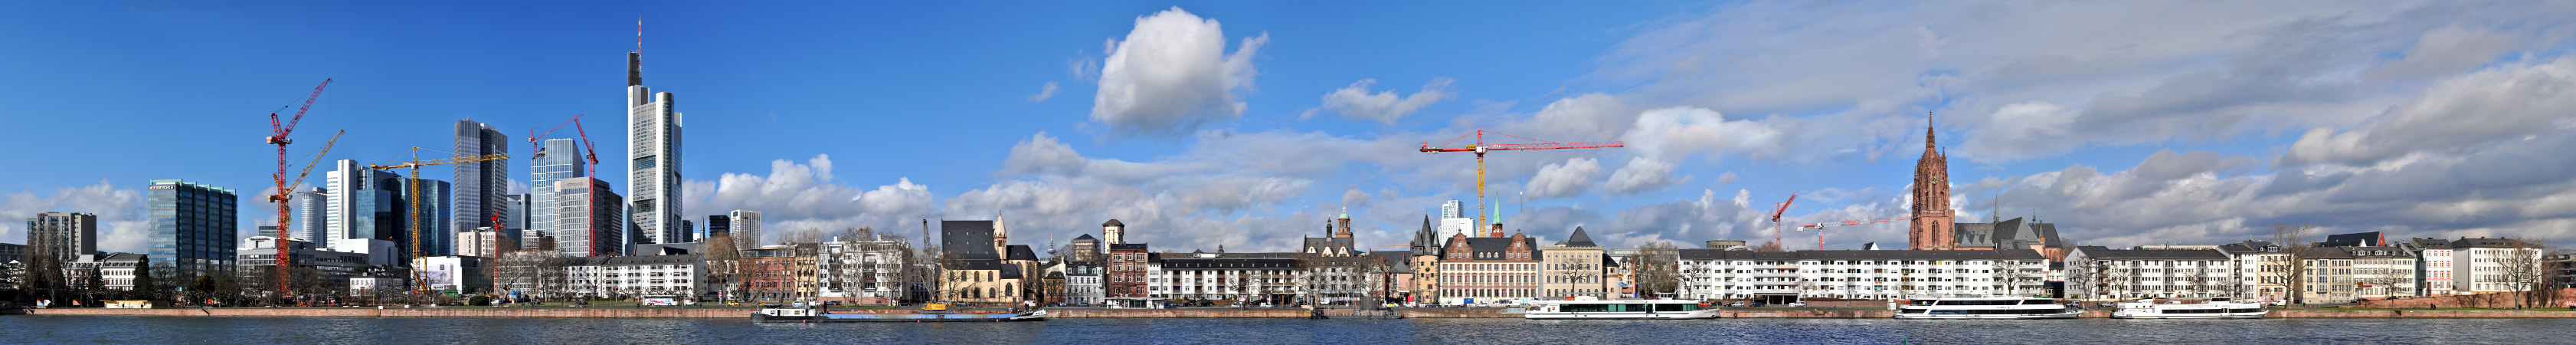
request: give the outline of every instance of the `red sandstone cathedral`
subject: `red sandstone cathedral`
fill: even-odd
[[[1908,250],[1969,250],[2026,249],[2036,250],[2053,260],[2060,260],[2070,246],[2059,236],[2054,224],[2041,222],[2035,218],[2027,220],[2018,217],[2009,220],[1997,219],[1990,223],[1956,223],[1955,214],[1950,204],[1950,181],[1947,176],[1946,156],[1937,147],[1936,130],[1927,117],[1926,144],[1924,155],[1918,160],[1913,183],[1912,221],[1909,228]]]

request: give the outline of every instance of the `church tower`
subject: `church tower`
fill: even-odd
[[[1926,147],[1924,154],[1918,161],[1913,184],[1912,220],[1909,229],[1909,249],[1920,250],[1938,250],[1955,249],[1957,245],[1954,213],[1949,204],[1950,185],[1947,176],[1946,157],[1937,149],[1936,131],[1927,113]]]

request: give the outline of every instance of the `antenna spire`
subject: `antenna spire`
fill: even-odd
[[[640,53],[643,48],[643,21],[641,16],[639,16],[637,26],[637,47],[634,52]]]

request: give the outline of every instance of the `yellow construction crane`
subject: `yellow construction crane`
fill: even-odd
[[[418,155],[419,147],[413,146],[411,152],[412,159],[406,163],[391,165],[368,165],[369,170],[380,170],[402,168],[410,168],[410,174],[404,176],[407,187],[405,194],[411,200],[410,204],[409,247],[410,257],[416,260],[424,258],[421,243],[426,241],[421,234],[421,220],[424,214],[420,207],[421,193],[417,177],[421,166],[465,163],[508,159],[507,153],[476,156],[465,156],[425,161],[420,160]],[[414,267],[412,280],[414,293],[427,290],[419,267]]]

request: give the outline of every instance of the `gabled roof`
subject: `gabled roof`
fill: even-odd
[[[1035,261],[1039,259],[1034,253],[1030,246],[1026,245],[1011,245],[1006,247],[1010,251],[1007,260],[1020,260]]]
[[[955,220],[942,220],[941,225],[941,245],[952,255],[961,259],[999,259],[1003,253],[997,253],[993,250],[995,227],[995,221]]]
[[[1110,250],[1116,251],[1121,250],[1144,251],[1148,250],[1147,244],[1141,243],[1121,243],[1117,244],[1110,244],[1109,246]]]
[[[1567,239],[1557,244],[1570,247],[1598,247],[1589,237],[1583,228],[1578,226]]]
[[[2322,247],[2370,246],[2381,246],[2385,244],[2381,242],[2384,237],[2381,232],[2360,232],[2362,233],[2339,234],[2328,235],[2324,242],[2317,244]]]
[[[1123,223],[1115,219],[1109,219],[1101,225],[1106,226],[1123,226]]]
[[[1514,239],[1507,237],[1468,237],[1464,239],[1465,243],[1460,243],[1455,239],[1443,247],[1465,245],[1472,252],[1477,254],[1466,260],[1514,260],[1502,255],[1512,244]],[[1531,249],[1531,258],[1526,260],[1537,260],[1543,257],[1537,246],[1535,238],[1521,237],[1521,243]]]
[[[1076,241],[1089,240],[1096,240],[1094,237],[1088,234],[1083,234],[1073,239]]]
[[[2086,257],[2096,259],[2147,260],[2224,260],[2229,258],[2224,252],[2211,249],[2111,249],[2099,246],[2082,246],[2077,249]]]

